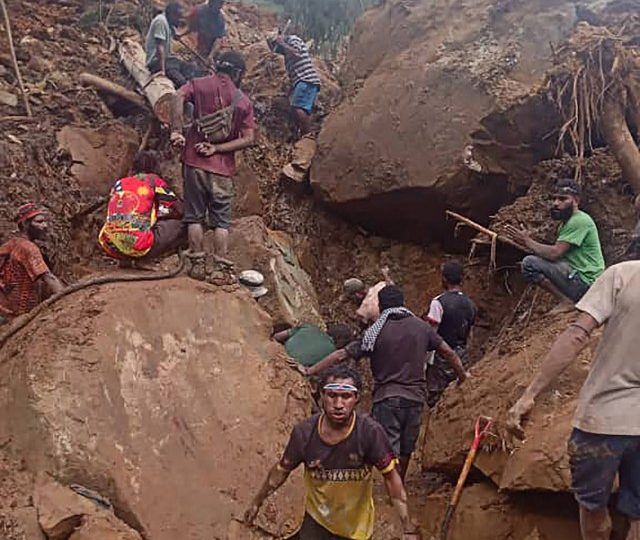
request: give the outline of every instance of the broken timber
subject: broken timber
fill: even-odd
[[[123,39],[118,46],[120,58],[124,66],[131,75],[145,96],[152,108],[157,118],[163,123],[169,123],[170,115],[170,104],[172,96],[175,94],[175,88],[171,80],[165,76],[156,74],[152,76],[146,66],[145,58],[145,53],[141,45],[137,42],[131,39]]]
[[[489,237],[491,249],[490,264],[490,270],[492,271],[496,269],[496,257],[497,241],[505,243],[522,251],[528,251],[524,247],[507,237],[500,235],[496,232],[489,229],[457,213],[447,210],[446,215],[453,218],[459,222],[456,226],[456,230],[459,226],[466,225]],[[475,241],[471,251],[471,255],[474,252],[476,243],[479,243]]]
[[[87,73],[82,73],[79,78],[79,80],[83,85],[87,85],[121,98],[143,109],[147,109],[147,104],[144,98],[136,93],[115,83],[97,76]]]

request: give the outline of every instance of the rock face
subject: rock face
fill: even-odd
[[[235,263],[238,270],[254,269],[260,271],[265,277],[265,285],[269,290],[269,294],[259,299],[260,303],[273,318],[275,327],[294,326],[301,323],[317,324],[322,327],[324,323],[319,313],[318,300],[309,275],[301,268],[293,247],[292,239],[285,233],[268,229],[261,217],[254,216],[236,220],[231,230],[230,241],[230,257]]]
[[[272,320],[243,289],[229,292],[185,278],[167,281],[131,284],[114,284],[79,292],[62,300],[4,346],[0,353],[0,441],[10,441],[4,449],[21,456],[30,471],[48,470],[66,484],[80,484],[110,499],[117,516],[144,536],[156,540],[174,540],[178,538],[224,538],[232,516],[240,516],[285,445],[292,425],[308,413],[309,396],[302,380],[286,367],[281,346],[270,340]],[[302,485],[297,475],[263,509],[264,526],[278,537],[293,528],[302,514]],[[85,519],[73,540],[104,537],[91,535],[107,525]],[[130,537],[104,536],[109,539]]]
[[[512,440],[505,430],[506,411],[519,397],[539,366],[554,339],[573,320],[570,315],[546,322],[546,327],[537,325],[523,341],[513,340],[517,347],[508,352],[493,350],[472,369],[473,378],[460,387],[453,385],[447,390],[429,422],[423,456],[423,467],[427,470],[439,469],[458,473],[473,438],[474,422],[478,415],[492,416],[496,422],[492,435],[486,438],[483,451],[477,457],[475,467],[492,480],[501,489],[523,491],[530,490],[569,491],[570,475],[567,452],[567,446],[576,397],[588,371],[590,351],[584,352],[579,361],[566,370],[558,383],[540,397],[526,424],[526,440],[512,447]]]
[[[549,134],[560,121],[552,103],[539,91],[546,70],[552,65],[550,43],[557,43],[567,36],[579,19],[574,2],[567,0],[547,0],[499,2],[484,0],[469,2],[391,0],[366,14],[354,30],[346,76],[351,95],[326,121],[319,138],[319,149],[310,178],[317,196],[351,220],[378,232],[421,241],[441,238],[452,226],[445,223],[444,210],[450,208],[483,222],[511,197],[509,177],[552,155],[556,142]],[[583,3],[585,8],[608,3],[593,1]]]

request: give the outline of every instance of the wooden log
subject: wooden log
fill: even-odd
[[[119,50],[120,58],[124,66],[131,75],[138,85],[150,104],[157,118],[163,123],[169,123],[170,117],[170,106],[171,100],[175,92],[175,88],[171,80],[165,76],[159,75],[152,76],[146,66],[146,55],[141,45],[137,42],[131,39],[123,39],[119,45]]]
[[[79,78],[79,81],[84,85],[88,85],[121,98],[143,109],[147,109],[147,104],[144,98],[136,93],[117,84],[92,74],[86,73],[82,73]]]

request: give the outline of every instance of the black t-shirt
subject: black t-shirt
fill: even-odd
[[[400,315],[390,315],[377,338],[373,352],[369,355],[374,382],[373,402],[378,402],[391,397],[402,397],[411,401],[422,403],[425,399],[425,365],[427,353],[436,349],[442,344],[442,339],[429,324],[414,316]],[[350,356],[356,358],[363,355],[359,342],[350,344],[345,348]]]
[[[469,297],[460,291],[447,291],[433,299],[428,318],[438,325],[438,333],[451,348],[461,347],[465,347],[472,327],[475,321],[477,311],[476,307]]]

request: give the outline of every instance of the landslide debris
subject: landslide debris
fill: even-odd
[[[65,484],[82,484],[109,499],[119,515],[145,537],[155,540],[182,538],[224,538],[231,518],[242,515],[266,470],[281,452],[294,423],[309,413],[310,396],[304,381],[285,365],[283,349],[271,340],[272,320],[244,290],[227,291],[183,278],[162,283],[115,284],[86,290],[63,299],[0,350],[0,440],[7,441],[3,451],[21,456],[28,471],[47,470]],[[292,530],[301,514],[302,485],[297,475],[265,507],[259,522],[276,536]],[[89,518],[79,531],[102,527]]]
[[[616,2],[583,2],[579,10],[573,1],[548,1],[410,2],[391,0],[366,16],[357,26],[352,42],[346,75],[349,97],[326,120],[319,139],[319,152],[312,171],[312,183],[317,196],[348,219],[377,232],[420,241],[450,240],[451,228],[444,219],[444,209],[452,209],[484,224],[496,210],[516,197],[513,175],[527,172],[540,161],[554,156],[557,140],[552,134],[561,127],[555,103],[541,90],[553,59],[549,43],[557,44],[566,39],[589,8],[605,17]]]

